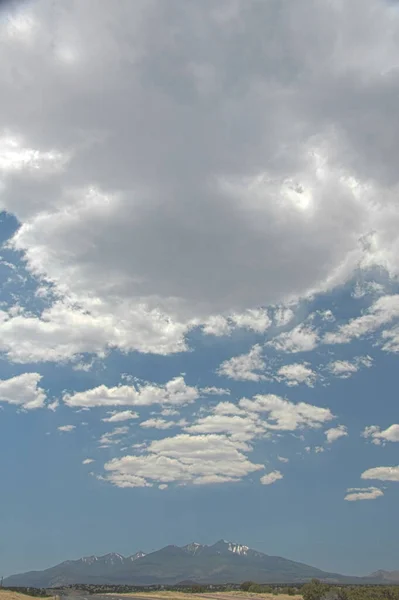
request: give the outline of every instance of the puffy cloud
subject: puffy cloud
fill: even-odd
[[[266,369],[266,364],[262,357],[262,347],[258,344],[251,348],[249,353],[240,355],[227,360],[222,363],[216,372],[221,376],[224,376],[239,381],[260,381],[265,379],[265,376],[261,373]]]
[[[372,480],[391,481],[399,481],[399,466],[392,466],[394,467],[386,466],[379,467],[371,468],[362,473],[361,476],[362,479]]]
[[[359,369],[363,367],[370,368],[373,363],[373,359],[369,356],[362,356],[356,357],[353,361],[343,360],[338,360],[331,362],[327,365],[327,370],[333,375],[339,378],[344,379],[351,377],[354,374],[359,371]]]
[[[249,412],[254,412],[258,414],[266,413],[267,417],[267,428],[271,430],[278,430],[293,431],[299,428],[304,427],[317,428],[322,426],[322,424],[334,419],[334,416],[328,408],[319,407],[302,402],[296,404],[288,400],[272,394],[266,395],[256,395],[252,400],[244,398],[239,401],[240,408]]]
[[[49,308],[44,310],[40,316],[20,314],[15,315],[4,313],[0,323],[0,350],[4,352],[10,361],[18,363],[71,360],[83,353],[92,353],[102,356],[111,348],[118,348],[124,351],[138,350],[145,353],[168,354],[187,350],[184,335],[188,329],[186,325],[173,322],[159,311],[155,310],[149,311],[143,305],[128,310],[121,306],[112,306],[100,301],[93,303],[86,302],[85,308],[58,301]]]
[[[57,428],[59,431],[69,433],[73,431],[76,427],[77,426],[73,425],[69,424],[70,425],[66,425],[60,426]]]
[[[181,434],[176,436],[152,441],[148,446],[144,454],[126,456],[114,459],[105,464],[106,479],[119,487],[140,487],[149,486],[155,483],[163,485],[174,482],[178,484],[211,484],[232,481],[238,481],[252,472],[263,469],[263,465],[251,463],[245,454],[250,449],[245,442],[233,441],[223,435],[197,435]]]
[[[231,436],[232,439],[237,439],[245,441],[251,440],[259,434],[265,434],[265,427],[255,414],[250,414],[245,416],[221,414],[217,414],[207,416],[200,418],[192,425],[186,428],[186,432],[195,434],[200,433],[206,434],[211,433],[222,433]]]
[[[384,495],[384,493],[381,489],[374,487],[369,487],[367,488],[350,488],[347,490],[347,494],[344,499],[351,502],[355,501],[368,500],[373,500]]]
[[[185,382],[182,376],[172,379],[163,386],[150,383],[143,385],[138,384],[134,385],[122,385],[110,388],[104,385],[93,388],[83,392],[79,392],[72,394],[65,394],[63,400],[69,407],[86,407],[88,408],[102,406],[147,406],[155,404],[159,404],[182,405],[194,402],[199,396],[199,391],[194,387],[188,386]]]
[[[269,485],[274,483],[279,480],[283,479],[283,476],[281,472],[277,470],[276,470],[266,474],[260,478],[260,482],[264,485]]]
[[[334,3],[304,0],[305,4],[237,1],[232,8],[207,2],[164,3],[123,1],[114,6],[101,0],[94,11],[89,3],[53,4],[40,0],[23,7],[25,25],[21,28],[22,8],[13,10],[12,23],[4,18],[0,25],[0,65],[4,78],[0,124],[0,166],[3,185],[2,208],[14,213],[22,225],[11,242],[23,255],[31,272],[53,283],[58,293],[80,307],[80,314],[97,321],[88,325],[91,336],[80,335],[78,318],[57,335],[52,330],[58,321],[40,319],[7,324],[4,348],[16,360],[62,360],[74,353],[106,351],[108,346],[164,354],[185,350],[184,336],[191,325],[203,323],[212,315],[242,314],[247,308],[287,303],[293,298],[328,289],[348,279],[358,267],[383,266],[391,276],[398,273],[397,141],[399,132],[395,117],[399,20],[388,3],[377,0]],[[315,338],[303,331],[298,342],[285,337],[279,342],[289,351],[314,348]],[[28,333],[30,326],[37,332],[20,338],[24,340],[19,351],[16,331]],[[243,31],[252,32],[246,41],[247,53],[242,57]],[[182,35],[171,37],[169,24]]]
[[[42,377],[39,373],[23,373],[23,374],[7,379],[0,380],[0,403],[3,402],[20,407],[27,410],[31,410],[45,407],[46,393],[39,385]]]
[[[339,327],[337,331],[326,333],[323,339],[324,343],[329,344],[339,344],[348,343],[352,340],[374,332],[394,319],[399,317],[399,295],[386,295],[379,298],[372,305],[362,316],[354,318],[346,324]]]
[[[103,418],[102,421],[107,422],[113,423],[116,422],[121,422],[139,418],[139,413],[128,410],[125,410],[127,411],[122,411],[116,412],[118,411],[111,412],[109,417]]]
[[[213,335],[218,337],[230,334],[234,328],[242,328],[251,330],[257,333],[264,333],[270,326],[272,322],[266,309],[248,309],[247,311],[240,313],[233,314],[227,317],[220,315],[213,315],[206,320],[203,326],[203,332],[208,335]]]
[[[279,351],[290,353],[294,353],[311,351],[318,345],[319,337],[317,331],[311,327],[303,324],[300,324],[290,331],[282,333],[267,343],[268,346],[270,346]]]
[[[308,363],[294,363],[289,365],[285,365],[278,369],[277,374],[277,379],[284,381],[287,385],[292,387],[300,384],[304,384],[309,387],[313,387],[317,377],[316,373],[312,370]]]
[[[348,434],[347,427],[343,425],[338,425],[337,427],[333,428],[331,428],[325,431],[327,442],[331,444],[342,437],[344,437],[348,436]]]
[[[393,424],[384,430],[377,426],[372,426],[366,427],[362,434],[363,437],[367,438],[371,438],[372,443],[376,445],[380,445],[386,442],[399,442],[399,424]]]
[[[151,428],[163,430],[168,429],[172,427],[176,427],[177,423],[173,421],[168,421],[164,419],[158,418],[152,418],[147,420],[140,423],[140,427],[145,428]]]

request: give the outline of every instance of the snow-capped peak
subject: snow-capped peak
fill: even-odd
[[[229,551],[239,555],[247,555],[249,548],[248,546],[232,543],[228,543],[228,549]]]
[[[196,542],[193,542],[183,547],[183,550],[188,553],[194,555],[196,554],[204,548],[204,546]]]

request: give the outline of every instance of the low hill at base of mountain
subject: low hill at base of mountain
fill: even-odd
[[[181,547],[170,545],[149,554],[139,552],[127,558],[117,554],[109,554],[99,557],[93,556],[65,562],[42,571],[34,571],[8,577],[4,582],[5,586],[27,586],[52,588],[75,584],[126,584],[142,586],[155,584],[174,585],[182,581],[194,581],[199,584],[238,583],[247,580],[262,583],[301,583],[316,578],[333,583],[354,583],[373,582],[374,578],[363,578],[349,577],[323,571],[311,566],[275,556],[270,556],[243,545],[221,540],[210,546],[194,543]]]

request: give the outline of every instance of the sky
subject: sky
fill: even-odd
[[[168,544],[211,543],[222,538],[331,571],[363,575],[379,569],[398,570],[399,425],[397,381],[399,344],[399,173],[398,169],[399,15],[397,5],[379,0],[184,0],[85,0],[41,0],[0,5],[0,526],[0,576],[45,567],[90,554],[149,552]]]

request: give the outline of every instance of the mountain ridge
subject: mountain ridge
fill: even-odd
[[[126,557],[120,554],[112,553],[100,556],[93,555],[74,560],[68,560],[42,571],[32,571],[9,576],[4,581],[4,586],[50,588],[74,584],[149,585],[175,585],[182,581],[194,581],[205,584],[240,583],[246,579],[261,583],[301,583],[316,578],[333,583],[358,583],[378,581],[388,582],[389,574],[398,572],[379,571],[368,577],[363,578],[346,576],[325,571],[309,565],[280,557],[266,554],[243,544],[235,543],[220,539],[216,543],[209,545],[192,542],[184,546],[169,545],[147,554],[141,551]]]

